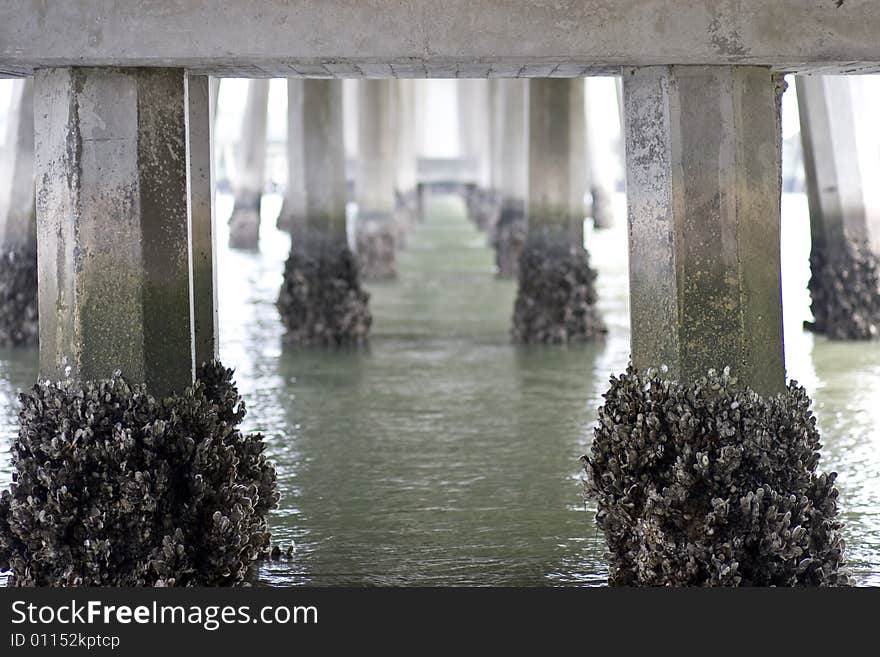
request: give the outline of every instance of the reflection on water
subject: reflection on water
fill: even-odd
[[[627,367],[629,330],[627,295],[626,232],[622,226],[589,236],[610,334],[602,344],[565,348],[514,348],[507,339],[515,285],[495,279],[484,237],[463,219],[461,203],[452,198],[434,198],[427,222],[417,227],[399,258],[400,281],[369,286],[375,328],[369,348],[325,351],[284,346],[274,302],[289,241],[271,226],[281,199],[266,198],[261,255],[220,251],[221,354],[224,362],[237,368],[237,381],[251,409],[244,428],[264,431],[283,492],[281,508],[272,515],[274,539],[297,542],[293,561],[263,564],[255,576],[260,583],[280,585],[392,584],[604,584],[603,542],[582,499],[578,457],[588,449],[595,412],[610,375]],[[822,467],[839,471],[850,557],[861,584],[880,584],[880,437],[876,429],[880,414],[876,390],[880,381],[880,344],[834,344],[801,331],[801,322],[809,316],[807,291],[809,238],[803,197],[784,198],[784,287],[788,373],[812,393],[825,444]],[[35,351],[0,353],[0,443],[6,448],[15,432],[16,394],[36,377]],[[228,217],[232,199],[220,197],[218,217]],[[0,481],[9,482],[8,453],[0,461]]]

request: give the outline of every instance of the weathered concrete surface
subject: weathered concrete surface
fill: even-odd
[[[257,250],[259,243],[260,210],[265,174],[266,148],[266,133],[268,110],[269,80],[251,80],[248,84],[247,99],[243,116],[240,140],[240,148],[234,185],[235,202],[232,214],[229,220],[230,228],[229,246],[233,248]]]
[[[305,172],[303,146],[304,142],[303,93],[304,80],[291,78],[287,80],[287,136],[286,149],[288,176],[282,206],[277,221],[277,228],[290,232],[298,225],[304,224],[306,215]]]
[[[12,96],[7,114],[6,133],[3,148],[0,152],[0,244],[7,246],[21,246],[31,243],[35,238],[34,161],[33,79],[15,80],[12,85]]]
[[[528,190],[528,213],[529,233],[567,231],[573,243],[583,244],[584,199],[586,190],[586,151],[584,85],[584,79],[543,79],[529,81]]]
[[[558,0],[554,2],[474,2],[470,0],[381,0],[357,3],[346,0],[304,0],[293,4],[285,0],[202,2],[176,0],[160,3],[107,3],[103,0],[22,0],[0,21],[0,70],[9,75],[28,74],[41,65],[175,65],[224,76],[391,77],[581,76],[589,72],[614,72],[617,67],[675,64],[770,64],[786,70],[833,67],[842,70],[880,66],[880,45],[875,28],[880,21],[880,5],[872,0],[847,0],[839,8],[833,0],[718,0],[696,3],[691,0]]]
[[[780,187],[781,165],[780,108],[781,80],[764,67],[696,67],[651,67],[624,71],[629,230],[632,361],[637,370],[666,365],[677,379],[689,383],[713,368],[720,371],[727,365],[741,381],[764,395],[784,389],[784,373],[780,277]]]
[[[152,393],[159,395],[182,390],[193,381],[194,365],[190,287],[184,71],[180,69],[59,68],[38,70],[34,84],[40,307],[40,376],[56,380],[67,376],[81,380],[108,379],[118,368],[131,382],[145,382]]]
[[[397,211],[403,227],[403,238],[413,223],[419,219],[421,209],[418,201],[417,178],[416,109],[415,95],[416,85],[414,80],[398,80],[394,82],[396,101],[395,109],[396,165],[396,189]]]
[[[394,192],[395,186],[395,145],[393,119],[394,92],[389,80],[364,80],[359,82],[358,114],[359,124],[358,171],[356,185],[357,210],[356,233],[357,252],[363,275],[368,279],[383,279],[396,277],[395,250],[398,231],[395,220],[396,201]]]
[[[525,207],[527,192],[528,149],[527,140],[527,114],[528,84],[527,80],[501,79],[497,81],[496,97],[497,139],[497,183],[500,199],[499,217],[492,228],[491,242],[496,252],[496,264],[499,277],[513,277],[517,275],[519,259],[527,228]]]
[[[190,76],[186,80],[188,195],[191,247],[193,335],[196,368],[219,358],[219,331],[217,285],[216,237],[214,212],[213,139],[213,121],[216,97],[212,92],[208,76]]]

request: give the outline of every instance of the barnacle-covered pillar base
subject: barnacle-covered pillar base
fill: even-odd
[[[7,115],[5,147],[0,153],[0,347],[29,346],[37,343],[38,329],[34,179],[33,84],[31,79],[13,80],[11,102]]]
[[[292,343],[327,346],[366,343],[371,321],[368,305],[369,296],[361,287],[357,260],[348,247],[346,236],[346,192],[342,106],[342,82],[338,80],[303,80],[302,113],[305,128],[303,145],[306,209],[305,226],[293,232],[291,251],[285,267],[284,278],[277,305],[286,330],[285,339]]]
[[[397,275],[396,258],[396,242],[398,238],[393,217],[386,215],[364,217],[359,212],[357,222],[356,243],[357,257],[361,274],[365,280],[377,281],[394,279]]]
[[[269,79],[253,79],[248,81],[248,89],[241,134],[237,164],[238,171],[234,182],[235,198],[233,210],[229,220],[229,247],[246,250],[258,250],[259,244],[260,212],[265,170],[269,83]]]
[[[232,372],[215,361],[216,339],[197,340],[194,334],[217,331],[209,312],[194,328],[192,305],[214,306],[212,264],[191,264],[190,227],[194,261],[212,249],[209,84],[204,75],[186,79],[184,69],[55,68],[37,70],[34,83],[40,304],[40,382],[22,397],[19,433],[12,446],[13,484],[0,495],[0,570],[11,570],[11,584],[23,586],[122,586],[213,585],[241,583],[251,562],[269,546],[266,516],[277,500],[274,469],[264,456],[261,435],[244,436],[238,429],[245,408],[232,382]],[[196,371],[194,356],[205,361]]]
[[[491,239],[492,245],[495,250],[495,258],[498,277],[503,278],[514,278],[518,276],[520,259],[527,233],[527,224],[524,201],[517,199],[507,199],[502,203],[498,219],[493,228]]]
[[[584,79],[536,79],[529,82],[529,98],[528,233],[519,259],[518,291],[513,314],[512,339],[519,343],[562,343],[595,340],[607,331],[597,309],[596,273],[589,265],[588,255],[583,247],[583,232],[586,153],[584,142]]]
[[[319,233],[308,236],[300,236],[293,245],[285,266],[284,279],[278,301],[278,306],[282,321],[287,330],[285,340],[299,344],[329,346],[366,343],[372,319],[368,306],[369,295],[361,288],[357,260],[344,241]]]
[[[633,68],[624,72],[631,293],[632,365],[624,375],[613,378],[599,416],[590,453],[584,457],[587,495],[597,503],[597,524],[603,529],[611,557],[610,583],[628,585],[823,585],[846,583],[833,475],[817,474],[819,439],[807,394],[793,382],[786,388],[782,340],[779,237],[781,80],[765,67],[672,67]]]
[[[806,327],[829,338],[843,340],[862,340],[880,337],[880,198],[874,190],[880,170],[875,157],[860,157],[872,140],[860,131],[866,119],[855,112],[854,96],[863,83],[843,76],[809,76],[796,79],[812,240],[810,288],[814,321],[806,323]]]

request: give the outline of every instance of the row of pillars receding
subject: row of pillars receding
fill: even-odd
[[[32,82],[18,82],[12,104],[0,188],[0,216],[5,250],[37,239],[39,255],[41,369],[45,375],[106,376],[116,368],[166,391],[191,380],[194,364],[214,357],[217,343],[211,139],[216,90],[205,76],[189,76],[181,69],[58,68],[39,71]],[[663,363],[687,378],[712,366],[730,365],[761,389],[771,390],[783,381],[779,276],[780,80],[766,68],[673,66],[626,70],[623,77],[634,362],[639,367]],[[580,250],[588,169],[583,79],[461,81],[462,139],[483,149],[474,194],[497,209],[493,238],[525,242],[538,235],[560,236]],[[877,222],[865,200],[866,187],[856,154],[861,146],[850,121],[833,118],[852,115],[852,90],[845,78],[799,78],[799,98],[813,234],[814,296],[841,298],[840,280],[876,275]],[[394,244],[402,239],[398,218],[401,205],[416,204],[415,91],[412,81],[371,80],[359,84],[358,228],[355,249],[372,257],[372,275],[392,277]],[[280,222],[294,234],[321,233],[346,243],[346,193],[341,80],[289,80],[289,176]],[[258,216],[265,151],[267,80],[249,86],[232,231]],[[817,329],[832,333],[852,314],[866,338],[877,333],[876,293],[861,287],[843,310],[814,308]],[[565,341],[579,335],[577,330],[538,333],[541,341]],[[28,182],[36,170],[36,205]],[[562,309],[583,319],[585,300],[578,309]],[[529,325],[554,321],[532,316]]]

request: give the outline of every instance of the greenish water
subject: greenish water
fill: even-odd
[[[502,585],[604,584],[603,542],[583,501],[578,457],[588,449],[593,421],[609,376],[627,367],[629,332],[625,227],[590,235],[589,245],[600,274],[601,307],[611,332],[605,342],[581,347],[515,348],[507,336],[516,286],[493,276],[492,253],[453,197],[432,198],[428,220],[415,229],[399,259],[399,281],[369,286],[375,328],[368,349],[316,350],[284,346],[274,301],[289,240],[270,225],[280,201],[272,196],[264,204],[263,252],[256,256],[220,249],[221,355],[226,364],[237,367],[237,378],[250,410],[245,426],[266,433],[269,453],[277,464],[283,500],[271,520],[276,541],[296,541],[297,551],[292,561],[263,564],[254,578],[261,583],[277,585]],[[803,332],[799,325],[809,316],[807,292],[809,240],[803,197],[784,198],[784,291],[788,374],[805,384],[813,397],[826,447],[821,468],[839,471],[850,560],[861,584],[880,584],[880,344],[835,344]],[[7,447],[15,432],[16,392],[35,378],[35,351],[0,353],[0,446]],[[0,458],[0,481],[9,481],[8,449]],[[228,217],[230,198],[220,197],[218,217]]]

